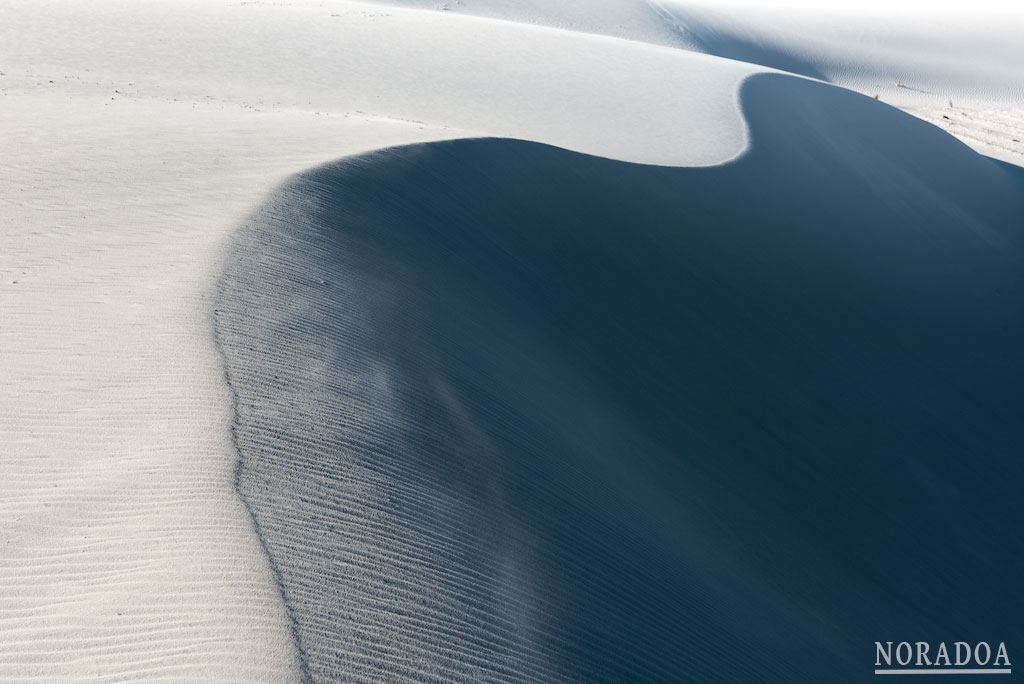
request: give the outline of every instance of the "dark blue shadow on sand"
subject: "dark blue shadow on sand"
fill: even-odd
[[[741,95],[753,145],[743,157],[717,168],[637,166],[516,140],[473,139],[388,149],[315,168],[288,181],[242,226],[231,246],[219,292],[216,326],[236,404],[239,486],[278,574],[314,681],[531,682],[871,682],[877,641],[1003,641],[1024,654],[1024,512],[1020,493],[1024,478],[1024,187],[1019,170],[982,158],[940,130],[865,97],[794,77],[771,75],[749,79]]]

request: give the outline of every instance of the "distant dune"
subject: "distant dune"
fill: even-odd
[[[1021,170],[983,157],[926,123],[849,91],[789,76],[757,75],[746,81],[740,96],[751,148],[723,167],[675,168],[634,165],[516,140],[470,139],[394,148],[346,159],[299,174],[277,189],[238,231],[230,248],[216,303],[216,328],[234,398],[239,491],[250,508],[279,578],[309,675],[315,681],[835,682],[868,680],[872,641],[926,632],[1021,640],[1023,599],[1016,576],[1022,560],[1020,387],[1024,386],[1024,180]]]

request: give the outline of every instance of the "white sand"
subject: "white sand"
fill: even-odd
[[[241,110],[143,101],[109,103],[94,97],[21,96],[3,99],[3,250],[0,259],[0,318],[3,322],[0,411],[4,455],[0,463],[0,681],[289,681],[297,679],[297,660],[280,597],[248,516],[233,492],[235,454],[230,439],[231,403],[210,329],[210,285],[217,276],[222,242],[235,223],[281,173],[318,161],[321,150],[351,151],[429,135],[416,127],[378,122],[340,127],[299,111],[258,115]],[[70,106],[75,115],[39,126],[34,114]]]
[[[678,34],[692,49],[815,76],[879,99],[932,122],[984,154],[1024,166],[1024,82],[1020,75],[1024,57],[1024,9],[1017,3],[947,3],[938,12],[935,7],[906,9],[901,2],[867,3],[840,12],[823,3],[819,7],[770,8],[698,1],[696,6],[677,0],[658,0],[666,20],[678,28]]]
[[[0,313],[0,681],[291,681],[301,676],[288,620],[251,522],[232,489],[235,458],[229,431],[231,400],[212,338],[209,299],[225,240],[246,212],[287,174],[343,155],[405,142],[479,134],[521,137],[622,160],[701,166],[735,158],[748,144],[735,93],[745,76],[765,69],[668,48],[676,35],[644,9],[598,10],[633,28],[620,34],[659,45],[459,15],[339,2],[247,3],[220,1],[2,1],[0,9]],[[556,13],[550,23],[605,34],[608,21]],[[1013,131],[1020,121],[1012,112],[1003,116]]]
[[[573,0],[551,3],[523,0],[512,3],[496,0],[388,0],[384,3],[446,10],[447,14],[471,14],[618,37],[715,55],[817,77],[880,99],[941,127],[984,154],[1024,166],[1024,90],[1019,72],[1024,61],[1024,9],[1016,2],[1001,0],[958,1],[870,0],[848,4],[818,0],[599,0]]]
[[[249,209],[284,176],[322,161],[387,145],[479,132],[527,137],[606,155],[662,162],[713,163],[735,155],[745,147],[745,130],[733,95],[748,66],[617,40],[416,11],[389,11],[358,5],[288,7],[209,3],[99,3],[96,7],[66,2],[6,3],[0,34],[0,231],[0,417],[0,681],[290,681],[300,676],[290,625],[251,522],[233,490],[235,456],[230,437],[231,400],[212,338],[210,296],[226,238]]]
[[[1012,408],[1024,367],[1019,309],[1024,205],[1020,170],[999,166],[927,123],[847,90],[774,73],[745,81],[741,102],[751,130],[751,153],[723,167],[677,169],[628,164],[521,141],[490,139],[437,142],[380,151],[308,170],[274,192],[234,238],[218,297],[217,331],[238,405],[236,425],[241,462],[240,493],[251,505],[281,577],[310,672],[318,682],[748,682],[829,682],[863,670],[863,644],[892,624],[981,624],[999,634],[1016,624],[1017,608],[960,589],[1006,592],[1019,554],[1004,538],[1021,520],[997,507],[1024,471],[1011,465],[1024,428]],[[952,552],[946,528],[899,521],[963,519],[974,553]],[[957,601],[935,600],[953,587]],[[1005,476],[965,478],[965,471]]]
[[[530,139],[623,160],[678,165],[708,165],[733,157],[745,148],[745,127],[736,105],[736,90],[742,78],[763,68],[637,42],[448,13],[392,8],[346,2],[301,0],[283,5],[159,0],[144,4],[107,0],[87,9],[67,0],[47,0],[20,10],[31,31],[12,23],[0,29],[5,52],[3,86],[6,93],[95,93],[119,99],[138,98],[231,106],[262,111],[294,109],[336,117],[370,115],[485,134]],[[345,151],[324,148],[325,160]]]

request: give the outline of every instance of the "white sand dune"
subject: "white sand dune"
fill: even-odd
[[[745,149],[745,128],[736,106],[736,89],[744,76],[764,68],[605,36],[594,36],[468,16],[344,2],[297,1],[283,6],[226,2],[173,2],[142,3],[109,1],[87,6],[67,0],[44,0],[20,11],[39,27],[28,33],[15,23],[1,29],[5,53],[4,91],[10,96],[54,89],[64,95],[101,94],[112,98],[111,107],[129,97],[266,111],[294,110],[334,117],[383,117],[420,125],[536,140],[594,154],[638,162],[689,165],[720,163]]]
[[[944,106],[949,98],[963,102],[993,101],[1022,103],[1024,95],[1018,72],[1024,53],[1019,37],[1024,27],[1024,11],[1010,3],[974,3],[940,7],[930,2],[928,13],[900,2],[862,2],[853,7],[824,2],[782,3],[729,0],[571,0],[555,3],[521,0],[513,3],[494,0],[381,0],[382,6],[408,6],[543,25],[703,52],[833,82],[861,91],[871,89],[899,107],[931,101]]]
[[[40,96],[6,97],[1,114],[2,202],[0,417],[3,449],[0,466],[0,680],[5,682],[124,681],[285,682],[299,679],[299,661],[275,583],[248,516],[233,491],[235,454],[230,441],[231,402],[209,328],[212,288],[225,235],[282,172],[317,161],[323,145],[355,151],[425,135],[407,126],[367,123],[357,137],[300,112],[241,117],[236,111],[148,102],[122,102],[112,111],[103,99],[79,97],[72,101],[74,117],[39,119]],[[56,113],[69,104],[63,97],[50,105]]]
[[[881,10],[863,12],[743,7],[704,5],[691,6],[677,0],[660,0],[665,17],[696,48],[704,52],[818,78],[861,91],[872,89],[897,106],[933,101],[943,107],[948,100],[978,102],[1024,102],[1024,86],[1018,76],[1024,53],[1019,37],[1024,24],[1024,12],[1005,13],[968,11],[927,14]]]
[[[486,0],[457,0],[450,2],[391,0],[384,5],[415,6],[572,29],[711,54],[832,82],[883,100],[943,128],[982,153],[1024,166],[1024,89],[1019,69],[1024,60],[1024,11],[1010,3],[930,4],[926,8],[901,9],[901,3],[857,3],[856,7],[837,8],[829,3],[795,3],[783,7],[732,0],[720,2],[673,0],[615,0],[542,3],[525,0],[513,3]]]
[[[764,67],[676,49],[690,46],[675,20],[706,27],[705,37],[726,35],[716,13],[673,14],[646,3],[488,4],[473,18],[458,1],[442,12],[329,0],[292,2],[0,0],[0,356],[0,680],[5,682],[262,681],[398,676],[577,680],[625,674],[634,660],[608,645],[619,623],[565,623],[564,602],[582,587],[527,581],[529,560],[480,555],[491,596],[473,594],[472,584],[407,564],[348,575],[329,553],[355,553],[357,565],[386,551],[371,538],[342,550],[286,515],[296,490],[284,485],[261,534],[272,548],[294,524],[295,567],[271,561],[236,489],[232,396],[214,340],[212,310],[229,239],[255,206],[287,176],[341,157],[395,145],[475,135],[514,137],[625,162],[738,169],[754,153],[738,89]],[[774,104],[781,129],[760,128],[795,157],[797,179],[824,165],[856,179],[860,194],[835,198],[848,204],[858,197],[883,216],[936,201],[962,220],[960,232],[940,221],[955,244],[967,244],[969,227],[985,245],[967,245],[991,274],[973,285],[988,323],[1019,284],[992,253],[1011,254],[1019,246],[1003,221],[1018,215],[1010,175],[922,124],[913,126],[883,105],[787,76]],[[509,174],[551,200],[599,167],[605,205],[634,202],[609,185],[628,164],[615,165],[546,148],[476,142],[422,149],[431,179],[462,154],[479,174],[413,206],[443,216],[469,194],[538,208],[512,188],[478,186]],[[999,90],[1014,66],[980,58],[969,38],[952,81],[972,106],[948,120],[926,100],[897,101],[904,88],[882,97],[1014,161],[1019,92]],[[734,31],[766,50],[813,62],[824,76],[863,89],[884,72],[865,41],[834,52],[764,22],[755,26],[730,15]],[[667,647],[636,672],[673,679],[671,653],[682,643],[701,659],[740,634],[726,616],[717,633],[728,637],[709,652],[707,638],[664,633],[639,648]],[[684,567],[697,581],[719,567],[749,572],[711,541],[713,563],[698,565],[676,545],[645,577],[670,583],[672,568]],[[944,43],[922,34],[906,85],[939,90],[933,50]],[[548,536],[484,515],[549,573]],[[631,183],[655,179],[648,224],[680,213],[660,171],[638,166]],[[337,166],[358,182],[417,153],[405,148]],[[455,597],[476,623],[451,633],[444,624],[442,584],[467,590]],[[706,187],[706,199],[737,205],[761,185],[755,177],[737,173],[738,188]],[[371,478],[347,482],[370,508],[400,495]],[[458,422],[462,390],[441,373],[426,395],[451,397],[443,420]],[[444,523],[467,548],[493,552],[493,540],[455,520]],[[399,615],[386,595],[396,577],[404,595],[424,591],[418,611]],[[879,123],[883,145],[858,146],[868,132],[842,116],[843,106]],[[638,635],[649,635],[652,594],[641,585],[633,617]],[[635,477],[608,451],[607,470],[587,476],[605,494],[602,477]],[[625,535],[633,502],[623,498],[604,520]],[[455,479],[451,511],[484,505]],[[308,174],[286,184],[280,211],[302,211],[288,190],[309,180]],[[487,473],[487,496],[501,502],[508,481]],[[597,563],[590,578],[627,569],[615,556]],[[340,603],[336,591],[367,575],[372,581]],[[563,623],[578,633],[578,652],[552,630]],[[811,199],[790,209],[828,213],[829,203]],[[493,604],[511,591],[517,597],[511,617]],[[448,541],[412,544],[432,559]],[[987,339],[998,349],[1018,332],[1013,328]],[[568,175],[537,175],[536,165],[548,162]],[[709,676],[722,674],[686,657],[678,660]],[[585,543],[603,545],[607,530],[594,527]],[[462,422],[453,434],[464,447],[472,430]],[[412,617],[426,614],[443,622],[410,626]],[[993,55],[1017,59],[1001,38]],[[694,605],[670,591],[670,609]],[[309,622],[321,591],[326,591],[321,616]],[[700,520],[685,532],[705,543]],[[376,587],[378,602],[352,603]],[[475,220],[495,215],[496,207],[480,206]],[[999,297],[976,289],[998,280]],[[365,214],[376,221],[382,209],[371,200]],[[826,138],[852,144],[824,150]],[[670,500],[658,515],[679,513]],[[448,514],[432,508],[423,522]],[[783,665],[760,663],[782,677]]]
[[[1024,79],[1020,78],[1024,55],[1024,12],[1020,7],[985,10],[972,4],[941,12],[901,11],[897,2],[889,10],[836,11],[825,8],[772,9],[706,4],[690,6],[677,0],[657,0],[667,22],[676,28],[686,45],[703,52],[819,78],[879,98],[947,130],[982,153],[1024,166]]]
[[[485,17],[521,23],[558,28],[576,32],[612,36],[676,48],[691,46],[672,21],[667,21],[663,9],[656,3],[645,0],[564,0],[558,3],[541,0],[518,0],[514,2],[499,0],[378,0],[379,4],[386,6],[408,7]]]
[[[1024,549],[1011,531],[1023,523],[1013,492],[1023,473],[1014,454],[1024,435],[1015,402],[1024,371],[1019,303],[1024,289],[1024,172],[981,156],[926,123],[849,91],[783,75],[748,79],[742,94],[753,146],[726,166],[680,169],[626,164],[519,141],[465,140],[390,149],[301,173],[272,194],[235,237],[218,300],[217,325],[236,402],[241,487],[278,569],[310,673],[315,681],[823,682],[865,680],[865,649],[881,631],[981,629],[1019,640],[1021,599],[1013,578]]]
[[[0,678],[4,681],[285,681],[302,677],[301,664],[273,573],[233,485],[236,456],[230,441],[231,404],[210,328],[211,299],[224,240],[258,198],[289,173],[338,157],[388,145],[466,134],[455,127],[532,138],[615,156],[662,162],[709,163],[733,156],[745,147],[745,128],[734,99],[736,86],[751,67],[619,41],[483,20],[344,4],[334,7],[269,7],[219,3],[7,3],[0,31],[0,169],[2,209],[0,383],[0,507],[4,537],[0,542]]]

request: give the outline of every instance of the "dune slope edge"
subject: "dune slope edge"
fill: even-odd
[[[1024,185],[1017,170],[986,159],[927,123],[848,91],[786,75],[749,78],[740,94],[752,148],[730,165],[697,169],[633,165],[516,140],[478,139],[412,145],[349,158],[300,174],[279,188],[237,233],[220,286],[215,323],[236,405],[239,492],[249,506],[277,570],[311,677],[317,681],[862,681],[871,678],[874,640],[959,637],[1008,641],[1021,639],[1022,512],[1019,502],[1021,424]]]

